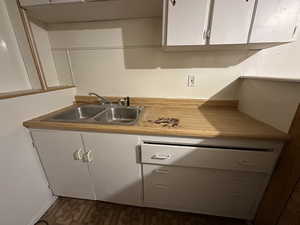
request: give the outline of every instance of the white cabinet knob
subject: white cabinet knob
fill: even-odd
[[[252,162],[248,160],[239,160],[238,163],[243,166],[255,166],[255,163]]]
[[[80,149],[76,151],[73,153],[73,156],[74,160],[82,160],[83,156],[82,149]]]
[[[89,151],[84,154],[83,157],[83,161],[86,162],[92,162],[93,160],[92,153],[93,152],[89,150]]]

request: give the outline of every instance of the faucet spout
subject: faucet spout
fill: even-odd
[[[110,103],[112,102],[107,99],[97,94],[92,92],[92,93],[87,94],[90,96],[95,96],[99,99],[101,103],[108,104],[112,104]]]

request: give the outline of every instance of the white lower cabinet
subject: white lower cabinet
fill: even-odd
[[[138,144],[139,138],[135,135],[115,134],[93,133],[82,133],[83,139],[87,151],[91,151],[93,159],[89,165],[91,176],[95,186],[96,199],[99,200],[120,203],[126,204],[141,205],[142,201],[142,182],[141,167],[138,161]]]
[[[141,149],[141,159],[143,167],[144,191],[144,201],[146,206],[200,213],[251,220],[254,219],[257,208],[264,192],[280,152],[280,147],[272,146],[261,148],[230,147],[234,142],[222,147],[206,146],[191,144],[154,143],[143,143]]]
[[[150,165],[143,165],[144,179],[144,200],[150,206],[162,208],[178,210],[222,216],[238,218],[251,220],[254,215],[259,194],[264,190],[268,176],[266,174],[258,173],[236,172],[220,170],[178,167]]]
[[[245,140],[181,138],[157,137],[121,134],[39,130],[31,130],[32,136],[50,186],[55,195],[78,198],[99,200],[124,204],[152,207],[230,217],[250,220],[254,219],[256,211],[270,178],[281,150],[283,142]]]
[[[95,199],[93,185],[91,181],[88,169],[88,164],[79,159],[85,154],[85,150],[81,140],[81,136],[80,133],[63,131],[32,131],[32,135],[36,149],[37,149],[43,167],[49,183],[50,187],[55,195],[77,198],[90,199]]]
[[[55,131],[33,130],[32,136],[49,183],[50,187],[55,195],[69,197],[88,199],[93,199],[112,202],[128,204],[140,205],[142,201],[142,182],[141,167],[138,163],[137,150],[139,136],[131,135],[110,134],[98,133],[86,133],[66,131]]]

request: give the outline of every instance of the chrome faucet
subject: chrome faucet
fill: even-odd
[[[92,96],[93,96],[97,97],[100,102],[100,103],[107,104],[111,104],[112,102],[105,98],[95,93],[90,93],[87,95]]]

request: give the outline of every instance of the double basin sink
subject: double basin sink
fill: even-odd
[[[55,115],[50,118],[46,119],[46,121],[59,122],[74,122],[87,123],[104,124],[131,125],[135,125],[138,121],[142,111],[141,107],[128,106],[124,106],[113,104],[104,105],[96,104],[87,104],[85,105],[78,106],[71,109]]]

